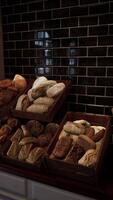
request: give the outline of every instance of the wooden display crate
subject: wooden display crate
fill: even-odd
[[[47,167],[48,173],[63,177],[69,179],[78,180],[84,182],[90,183],[91,184],[95,184],[98,182],[100,173],[102,168],[103,160],[107,147],[108,146],[111,133],[111,117],[106,115],[100,115],[84,113],[76,112],[67,112],[62,122],[56,135],[53,140],[48,149],[48,155],[45,159],[45,164]],[[87,167],[77,164],[73,165],[65,162],[63,160],[57,159],[50,159],[49,157],[51,154],[54,148],[65,123],[68,121],[72,121],[79,120],[82,119],[86,120],[92,124],[90,125],[94,125],[103,126],[106,128],[105,133],[100,149],[98,153],[97,160],[95,167]]]
[[[56,97],[54,102],[52,106],[51,105],[47,112],[41,114],[39,113],[27,112],[16,110],[15,109],[16,103],[11,110],[13,116],[23,118],[29,119],[33,119],[38,120],[44,122],[49,122],[53,121],[53,120],[55,116],[56,115],[63,104],[66,97],[67,97],[69,90],[71,86],[71,81],[69,80],[63,80],[61,81],[57,80],[57,82],[62,82],[64,83],[66,87],[65,88],[61,94],[60,94]]]

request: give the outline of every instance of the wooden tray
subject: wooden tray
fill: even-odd
[[[91,184],[95,184],[98,182],[100,173],[101,172],[103,159],[105,155],[106,149],[109,143],[109,140],[111,132],[111,118],[110,116],[102,115],[97,115],[85,113],[75,112],[67,112],[65,116],[56,135],[53,140],[48,149],[48,155],[50,155],[51,154],[53,150],[63,127],[66,122],[67,121],[71,121],[83,119],[86,120],[92,124],[90,125],[98,125],[106,127],[106,129],[102,144],[101,145],[98,155],[97,162],[96,166],[91,168],[82,166],[77,164],[78,165],[73,165],[65,162],[61,160],[54,159],[50,159],[49,156],[45,158],[45,164],[47,167],[47,169],[50,174],[54,174],[60,176],[70,179],[78,180],[84,182],[90,183]]]
[[[11,165],[19,168],[28,169],[36,171],[38,171],[38,172],[43,170],[44,166],[43,158],[39,160],[41,161],[40,162],[32,163],[34,164],[30,163],[26,162],[27,161],[22,161],[18,159],[14,159],[7,156],[7,152],[11,144],[10,138],[11,138],[19,127],[23,124],[23,125],[27,123],[29,120],[23,118],[22,120],[22,118],[18,118],[19,120],[19,124],[16,129],[15,127],[14,129],[5,141],[5,142],[0,143],[0,159],[2,163],[6,163],[7,165]],[[4,125],[6,122],[6,120],[2,120],[4,121],[1,121],[1,125]],[[44,122],[42,123],[41,121],[41,124],[45,125],[44,126],[44,127],[49,123]],[[44,147],[46,152],[47,150],[49,145],[46,147]],[[33,145],[36,146],[38,145]]]
[[[33,119],[38,120],[44,122],[51,122],[53,119],[56,113],[58,112],[62,105],[64,101],[67,96],[71,85],[71,81],[69,80],[63,80],[62,82],[66,85],[66,86],[63,92],[59,95],[57,96],[59,97],[56,97],[55,101],[51,107],[49,108],[48,112],[42,114],[30,112],[25,112],[16,110],[13,108],[17,105],[15,104],[11,110],[13,116],[23,118],[29,119]],[[62,81],[57,81],[57,82],[61,82]]]

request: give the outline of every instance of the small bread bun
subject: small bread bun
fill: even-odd
[[[32,89],[36,89],[41,83],[47,80],[47,78],[43,76],[39,77],[35,80],[33,84]]]
[[[14,77],[13,82],[14,86],[18,89],[20,90],[24,90],[27,86],[27,84],[26,79],[22,76],[18,74],[17,73]]]
[[[22,94],[24,95],[21,95],[18,99],[16,106],[16,108],[14,109],[22,111],[26,111],[26,110],[30,103],[29,100],[28,96],[26,94]]]
[[[44,96],[46,97],[40,97],[33,101],[35,102],[32,103],[37,104],[44,104],[50,106],[53,104],[54,100],[55,99],[51,98]]]
[[[29,106],[26,110],[28,112],[40,113],[40,114],[48,111],[48,105],[42,104],[41,104],[37,105],[39,104],[35,105],[37,104],[33,104]]]
[[[48,97],[54,97],[58,95],[64,90],[65,86],[65,84],[63,83],[57,83],[51,87],[49,89],[48,88],[46,93]]]

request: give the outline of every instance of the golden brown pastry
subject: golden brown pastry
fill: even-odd
[[[24,160],[28,158],[29,154],[33,144],[32,143],[28,143],[28,144],[23,145],[20,150],[18,156],[19,161],[20,160]]]
[[[54,99],[52,98],[51,98],[44,96],[45,97],[40,97],[33,101],[34,104],[44,104],[50,106],[54,103]]]
[[[99,131],[92,137],[92,140],[95,142],[97,142],[103,138],[105,134],[105,129],[103,129]]]
[[[96,147],[96,143],[87,136],[85,135],[79,135],[78,138],[77,142],[80,146],[84,148],[85,152],[86,151],[89,149],[95,149]]]
[[[33,137],[24,137],[24,139],[23,137],[19,143],[19,145],[24,145],[30,143],[37,143],[37,138]]]
[[[83,156],[78,162],[78,164],[88,167],[90,167],[95,166],[95,165],[97,161],[97,151],[94,149],[90,149],[88,150],[87,150],[85,154]]]
[[[41,158],[46,154],[44,149],[39,147],[36,147],[32,149],[29,154],[28,158],[25,160],[29,163],[35,163],[38,162],[36,163],[40,162]]]
[[[24,137],[31,136],[31,134],[29,130],[26,126],[27,125],[21,125],[21,128],[23,132]]]
[[[17,140],[13,140],[15,141],[12,141],[11,147],[10,145],[8,152],[7,150],[7,156],[13,159],[17,159],[18,158],[18,154],[20,149],[20,146]]]
[[[14,134],[10,139],[11,141],[15,141],[15,140],[19,142],[23,137],[23,135],[24,137],[23,132],[21,128],[18,128]]]
[[[22,76],[18,74],[17,73],[14,77],[13,81],[13,85],[18,89],[21,90],[25,90],[27,86],[27,82],[25,78]]]
[[[37,104],[33,104],[29,106],[26,110],[26,112],[40,113],[40,114],[44,113],[48,111],[49,106],[44,104],[41,104],[37,105],[39,104],[35,105]]]
[[[64,136],[66,137],[63,137],[58,140],[52,153],[56,158],[64,158],[68,152],[72,144],[72,140],[73,141],[69,136]]]
[[[93,127],[88,127],[90,128],[87,128],[85,133],[89,138],[93,139],[94,135],[95,135],[95,131]]]
[[[46,93],[48,97],[53,97],[53,98],[60,94],[65,88],[65,84],[63,83],[57,83],[51,87],[49,89],[48,88]]]

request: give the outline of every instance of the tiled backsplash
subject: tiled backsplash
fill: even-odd
[[[49,78],[58,79],[66,79],[68,78],[72,80],[72,87],[69,95],[67,99],[67,106],[68,110],[77,111],[81,111],[104,114],[111,114],[111,108],[113,104],[113,1],[103,0],[41,0],[43,1],[35,0],[6,0],[1,1],[2,11],[2,17],[3,27],[5,71],[6,77],[11,77],[16,73],[20,73],[29,78],[33,78],[37,75],[44,75]]]

